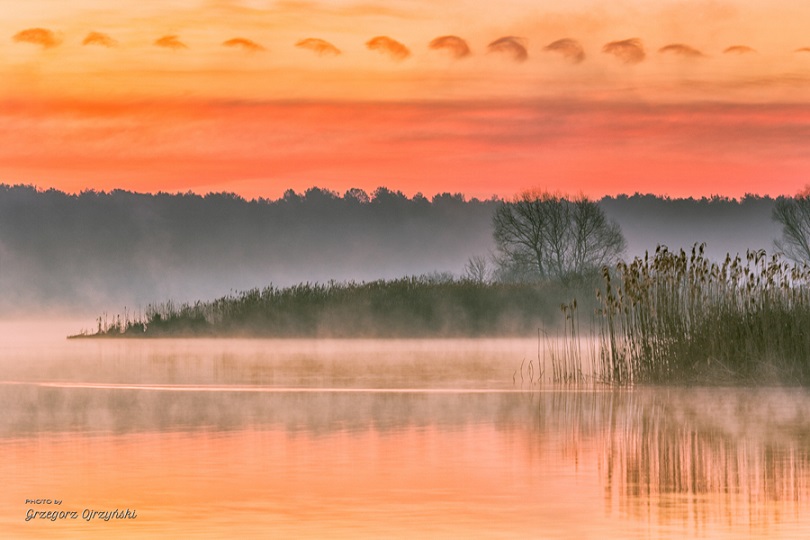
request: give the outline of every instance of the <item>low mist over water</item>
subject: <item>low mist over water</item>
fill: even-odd
[[[535,340],[234,340],[65,340],[57,333],[66,323],[54,325],[0,324],[0,453],[0,474],[8,483],[0,498],[0,530],[14,538],[39,538],[56,533],[67,538],[151,537],[155,538],[266,537],[267,533],[296,538],[463,537],[623,538],[740,537],[796,538],[810,531],[810,393],[796,388],[730,388],[557,386],[526,370],[548,362]],[[136,510],[137,520],[25,520],[27,512],[58,509],[26,502],[33,497],[59,499],[61,512],[114,508]]]

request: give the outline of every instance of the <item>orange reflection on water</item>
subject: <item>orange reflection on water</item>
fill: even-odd
[[[810,454],[801,442],[807,431],[803,413],[810,403],[801,392],[740,390],[599,392],[564,391],[532,394],[428,393],[242,394],[237,402],[225,392],[199,394],[136,391],[143,399],[129,399],[133,391],[67,388],[36,394],[43,414],[31,417],[23,393],[5,402],[4,437],[0,438],[0,477],[7,483],[0,497],[0,531],[13,538],[124,538],[128,537],[199,538],[336,538],[491,538],[584,538],[776,537],[793,538],[810,530]],[[127,521],[24,521],[27,509],[52,510],[54,506],[26,504],[26,498],[63,499],[62,510],[134,508],[139,518]],[[105,414],[130,419],[125,423],[104,420]],[[195,416],[179,411],[210,405]],[[213,411],[229,407],[232,416],[220,416]],[[56,414],[67,407],[72,414]]]
[[[532,467],[526,431],[503,432],[490,425],[471,425],[448,430],[435,427],[408,427],[397,430],[338,431],[321,435],[308,432],[245,429],[229,432],[204,431],[118,435],[45,435],[3,443],[0,476],[10,480],[11,489],[2,495],[2,527],[16,538],[34,538],[50,532],[66,537],[93,538],[159,536],[166,537],[348,537],[478,537],[506,533],[510,536],[563,535],[597,530],[609,524],[605,516],[579,515],[582,502],[596,503],[601,495],[595,473],[578,475],[574,466],[557,459],[554,467]],[[138,519],[122,521],[23,521],[28,507],[38,510],[137,509]],[[25,505],[26,498],[61,498],[62,507]]]
[[[508,342],[359,342],[201,341],[29,343],[10,337],[0,344],[0,538],[494,538],[740,538],[793,538],[810,536],[810,393],[788,388],[645,388],[625,389],[536,386],[523,393],[512,386],[513,360],[527,343],[510,350]],[[27,510],[53,511],[54,506],[25,503],[40,498],[64,500],[58,509],[78,511],[77,520],[25,521]],[[86,522],[80,516],[85,509],[109,510],[137,510],[137,520]]]

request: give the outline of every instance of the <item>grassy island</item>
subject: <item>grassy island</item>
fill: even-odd
[[[387,338],[533,336],[543,327],[545,336],[559,338],[546,343],[549,379],[561,382],[595,381],[616,384],[655,383],[749,383],[810,384],[810,266],[792,264],[759,250],[713,263],[704,256],[702,246],[695,246],[690,253],[660,247],[654,255],[604,268],[601,280],[580,280],[577,286],[551,281],[539,283],[504,283],[426,276],[358,283],[302,284],[285,288],[252,289],[207,302],[180,305],[170,302],[149,306],[141,317],[97,318],[97,331],[70,337],[108,338],[213,337],[310,337]]]
[[[538,327],[557,323],[560,304],[575,294],[583,294],[584,284],[578,290],[555,283],[534,284],[522,283],[495,283],[438,276],[422,276],[362,283],[301,284],[284,288],[270,287],[235,293],[212,301],[189,304],[162,303],[148,306],[142,315],[133,317],[127,312],[112,318],[98,317],[95,333],[83,333],[73,337],[137,338],[211,336],[288,337],[457,337],[535,335]]]

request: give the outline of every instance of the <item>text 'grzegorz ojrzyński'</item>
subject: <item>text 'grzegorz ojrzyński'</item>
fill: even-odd
[[[137,511],[133,509],[98,510],[92,509],[84,509],[83,511],[55,510],[42,511],[29,508],[26,512],[25,521],[40,520],[56,521],[81,519],[88,522],[96,520],[105,521],[129,519],[137,519]]]

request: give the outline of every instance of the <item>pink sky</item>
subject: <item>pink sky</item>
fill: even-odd
[[[784,0],[635,2],[579,0],[551,8],[527,0],[487,6],[473,0],[364,2],[222,1],[124,2],[111,11],[104,2],[39,0],[5,7],[0,38],[0,181],[71,190],[120,188],[141,191],[233,191],[248,197],[277,197],[288,188],[302,190],[315,185],[341,191],[355,186],[370,190],[382,185],[411,194],[451,191],[479,197],[509,196],[528,186],[595,196],[639,191],[675,196],[793,194],[810,182],[810,51],[805,29],[810,20],[810,6]]]

